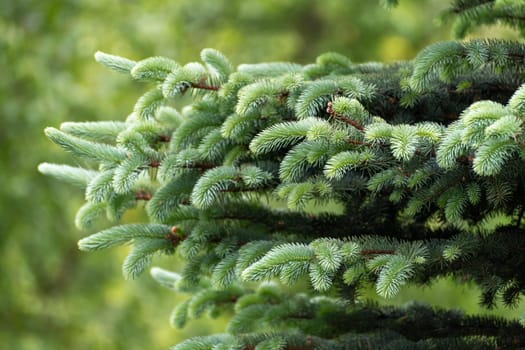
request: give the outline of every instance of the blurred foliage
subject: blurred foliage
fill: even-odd
[[[80,205],[81,192],[40,175],[36,171],[37,163],[50,158],[58,163],[66,156],[43,137],[42,128],[65,121],[123,119],[145,87],[99,67],[91,57],[98,49],[136,59],[156,55],[172,57],[182,62],[196,60],[202,47],[213,47],[223,52],[237,63],[288,60],[304,63],[313,61],[318,54],[327,51],[338,51],[357,61],[371,60],[392,61],[412,58],[427,43],[448,37],[448,28],[435,26],[431,20],[447,3],[442,1],[405,0],[397,9],[386,11],[376,1],[340,0],[186,0],[168,1],[66,0],[9,0],[0,2],[0,64],[3,74],[0,84],[0,261],[2,275],[0,282],[0,342],[3,348],[24,349],[126,349],[165,348],[191,335],[220,331],[205,323],[196,324],[184,334],[169,329],[167,320],[174,301],[171,292],[158,289],[146,275],[139,281],[123,281],[119,271],[122,255],[80,254],[75,243],[82,235],[73,225],[74,214]],[[126,219],[140,220],[140,210]],[[162,261],[171,269],[173,261]]]

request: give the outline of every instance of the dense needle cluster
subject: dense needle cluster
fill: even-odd
[[[361,290],[370,285],[385,299],[394,296],[406,283],[425,283],[444,275],[477,282],[483,292],[483,304],[490,306],[499,300],[512,306],[525,291],[525,229],[522,221],[525,210],[525,45],[521,42],[478,40],[440,42],[426,47],[412,62],[356,64],[338,53],[325,53],[309,66],[283,62],[240,65],[235,69],[224,55],[213,49],[202,50],[201,61],[184,64],[160,56],[137,61],[99,52],[94,56],[99,63],[151,85],[125,121],[65,123],[58,129],[46,128],[46,135],[55,143],[93,165],[90,169],[45,163],[39,166],[40,171],[85,188],[86,204],[77,212],[76,226],[87,229],[102,214],[117,223],[78,242],[81,250],[95,250],[131,243],[132,248],[123,265],[124,276],[133,278],[145,270],[156,253],[177,254],[186,260],[179,273],[153,268],[152,275],[163,285],[191,295],[172,312],[172,324],[182,328],[190,318],[234,310],[225,334],[193,338],[175,346],[175,350],[241,349],[250,350],[376,349],[468,349],[525,348],[525,329],[519,322],[490,317],[467,316],[455,311],[434,309],[417,303],[398,308],[373,305],[363,300]],[[456,0],[446,16],[455,15],[458,36],[464,35],[475,25],[501,21],[524,31],[525,6],[521,0]],[[144,203],[150,221],[146,223],[117,225],[118,220],[130,208]],[[280,287],[308,280],[309,289],[299,293]],[[191,94],[191,102],[181,110],[174,107],[174,101]]]

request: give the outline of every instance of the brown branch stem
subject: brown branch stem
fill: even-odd
[[[193,88],[201,89],[206,90],[218,91],[220,88],[219,86],[212,86],[201,83],[192,83],[191,86]]]
[[[360,131],[364,131],[364,127],[355,121],[344,115],[339,114],[335,113],[333,115],[335,119],[340,120],[352,126],[358,130]]]
[[[346,139],[345,141],[350,144],[359,145],[366,145],[368,146],[371,145],[362,141],[351,139]]]
[[[347,116],[345,115],[340,114],[335,111],[334,111],[332,102],[328,102],[326,110],[326,112],[330,114],[335,119],[340,120],[352,126],[358,130],[360,131],[364,131],[364,127],[358,123]]]
[[[170,142],[171,140],[171,135],[158,135],[158,141],[161,142]]]
[[[135,198],[137,200],[143,200],[147,201],[151,200],[153,196],[149,193],[143,190],[141,190],[136,193]]]

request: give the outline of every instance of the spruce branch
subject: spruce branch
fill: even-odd
[[[135,238],[145,238],[149,237],[156,238],[163,238],[170,233],[171,228],[165,225],[155,224],[131,224],[127,225],[123,225],[114,227],[89,236],[79,241],[79,248],[82,250],[97,250],[124,244]]]
[[[50,127],[45,129],[46,136],[47,136],[54,142],[61,147],[75,155],[96,161],[109,162],[118,162],[124,160],[127,156],[125,150],[121,148],[105,144],[97,143],[79,138]]]
[[[94,56],[96,61],[105,66],[118,72],[123,73],[130,73],[131,69],[135,66],[136,62],[119,56],[109,54],[99,51],[97,51]]]
[[[451,41],[440,42],[429,46],[420,52],[414,61],[414,70],[409,82],[410,88],[419,93],[424,92],[430,89],[432,83],[438,80],[448,82],[466,73],[474,71],[482,67],[487,67],[492,70],[509,71],[519,75],[523,75],[523,68],[521,63],[525,57],[525,47],[521,43],[496,40],[474,40],[466,43]]]
[[[110,143],[114,141],[119,133],[125,130],[126,126],[125,122],[107,121],[99,121],[97,122],[65,122],[60,125],[60,130],[68,134],[88,140],[96,142],[103,142]]]
[[[491,0],[469,1],[457,0],[453,2],[453,6],[441,15],[445,18],[455,16],[454,31],[455,36],[459,38],[465,37],[474,27],[485,24],[489,24],[502,23],[515,28],[522,28],[525,23],[525,8],[522,3],[510,1],[498,1]]]
[[[222,82],[226,81],[231,73],[234,71],[233,67],[227,58],[220,52],[216,50],[207,48],[202,50],[200,56],[202,60],[206,65],[209,71],[211,72]]]
[[[171,72],[179,67],[178,63],[170,59],[163,57],[150,57],[136,63],[134,67],[130,70],[131,76],[135,79],[145,81],[163,81],[166,77]]]
[[[415,304],[400,308],[363,304],[356,294],[363,285],[373,283],[376,293],[388,299],[400,292],[405,284],[423,284],[448,275],[474,281],[482,289],[482,303],[488,307],[499,301],[512,306],[525,292],[522,230],[525,133],[523,123],[525,102],[524,47],[521,43],[499,40],[444,41],[427,47],[411,62],[387,64],[372,63],[356,64],[341,54],[327,52],[308,65],[281,62],[241,65],[236,70],[222,53],[212,49],[202,50],[199,61],[183,65],[162,56],[136,61],[97,52],[96,59],[110,68],[156,85],[139,98],[126,122],[64,123],[60,129],[46,128],[46,136],[66,150],[99,166],[97,171],[45,163],[38,170],[85,188],[86,204],[78,211],[75,222],[79,228],[88,228],[101,214],[117,222],[128,209],[143,201],[150,223],[113,226],[79,241],[81,250],[95,250],[131,243],[132,247],[122,267],[126,278],[136,278],[158,253],[178,253],[186,263],[181,274],[153,269],[154,278],[173,290],[192,294],[172,312],[171,323],[181,326],[207,312],[213,316],[226,309],[234,311],[225,335],[192,338],[174,347],[179,350],[230,348],[252,350],[299,350],[357,348],[508,348],[524,346],[523,329],[517,322],[488,317],[474,317]],[[455,0],[452,12],[459,17],[458,28],[464,33],[473,25],[501,20],[522,29],[523,7],[514,0]],[[304,293],[289,293],[267,279],[279,279],[286,287],[305,279],[312,288]],[[191,91],[191,102],[179,111],[172,107],[173,99]],[[307,212],[313,203],[320,214]],[[498,221],[503,227],[494,229],[493,222]],[[392,6],[398,1],[382,1]]]
[[[52,176],[62,181],[67,182],[80,187],[85,188],[89,183],[98,173],[95,171],[82,168],[78,167],[74,167],[66,165],[53,164],[49,163],[42,163],[38,165],[38,170],[43,174]]]

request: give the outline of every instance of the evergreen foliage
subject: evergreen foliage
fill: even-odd
[[[525,49],[524,43],[493,40],[444,41],[428,46],[411,62],[384,64],[356,64],[340,54],[326,53],[308,66],[281,62],[239,66],[236,71],[224,55],[212,49],[202,50],[200,63],[180,64],[168,58],[152,57],[138,62],[100,52],[94,55],[99,63],[153,86],[137,102],[125,123],[64,123],[60,129],[46,128],[46,135],[61,147],[94,165],[86,169],[43,163],[39,171],[86,188],[86,204],[77,212],[77,227],[87,228],[98,215],[117,221],[126,210],[145,201],[150,223],[115,226],[85,238],[78,243],[81,250],[96,250],[128,243],[133,246],[123,265],[124,276],[134,278],[144,270],[156,253],[178,254],[187,261],[180,274],[155,268],[151,274],[163,285],[192,296],[174,309],[171,320],[177,328],[207,312],[213,316],[230,309],[234,311],[225,334],[192,338],[173,347],[177,350],[228,348],[281,350],[325,348],[438,349],[525,348],[525,330],[522,324],[493,317],[475,317],[448,310],[438,310],[415,303],[402,308],[379,306],[362,300],[362,289],[373,284],[378,295],[389,299],[409,283],[426,283],[444,275],[477,282],[483,292],[482,303],[488,307],[500,300],[512,307],[525,290],[524,228],[522,222],[525,205],[524,173]],[[461,35],[474,25],[499,21],[524,30],[521,1],[478,1],[454,1],[450,13],[457,14]],[[303,293],[294,293],[267,279],[286,286],[305,280],[312,288]],[[497,217],[506,217],[512,224],[494,229],[487,223]],[[178,112],[173,101],[190,94],[193,101]],[[306,209],[313,203],[323,208],[342,207],[313,214]],[[389,7],[398,1],[382,1]]]

